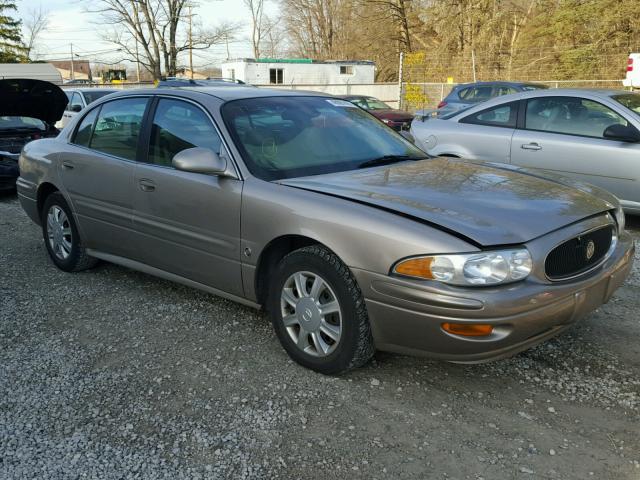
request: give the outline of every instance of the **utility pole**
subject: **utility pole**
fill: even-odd
[[[74,66],[74,60],[73,45],[74,44],[70,43],[71,62],[70,63],[70,79],[73,80],[75,79]]]
[[[190,4],[188,8],[189,10],[189,54],[190,74],[190,78],[193,79],[194,78],[193,65],[193,50],[192,27],[192,7]]]

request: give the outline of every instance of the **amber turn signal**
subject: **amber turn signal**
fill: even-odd
[[[431,266],[434,260],[434,257],[419,257],[406,260],[401,262],[396,265],[394,270],[397,274],[428,279],[434,279],[431,269]]]
[[[494,326],[486,324],[469,324],[447,323],[442,323],[442,329],[449,333],[457,335],[475,337],[491,335]]]

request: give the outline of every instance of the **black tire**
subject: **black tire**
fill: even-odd
[[[365,303],[360,288],[346,265],[331,251],[319,245],[315,245],[302,248],[290,253],[279,262],[271,276],[271,283],[267,303],[267,308],[276,333],[283,347],[292,359],[303,366],[323,374],[339,374],[366,364],[374,354],[375,350]],[[281,304],[281,294],[287,280],[297,272],[308,272],[321,276],[337,299],[342,313],[341,327],[342,332],[335,348],[329,355],[321,357],[313,356],[298,348],[284,325]]]
[[[76,222],[71,209],[62,194],[58,192],[53,192],[45,200],[41,214],[41,220],[44,242],[50,257],[54,264],[60,269],[67,272],[76,272],[92,268],[98,263],[98,260],[88,255],[82,244]],[[57,207],[65,213],[68,225],[71,230],[71,248],[67,258],[61,258],[54,250],[49,239],[49,232],[48,213],[53,207]]]

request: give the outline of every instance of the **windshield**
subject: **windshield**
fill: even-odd
[[[268,97],[236,100],[223,105],[222,112],[226,125],[243,155],[244,160],[252,174],[264,180],[272,180],[322,174],[356,169],[375,160],[410,160],[426,158],[426,154],[372,116],[348,101],[321,97]]]
[[[383,110],[390,109],[391,107],[383,102],[374,98],[367,98],[366,101],[370,110]]]
[[[0,116],[0,130],[27,130],[25,129],[34,130],[40,130],[45,131],[46,127],[45,123],[41,120],[29,117],[11,116]]]
[[[115,92],[115,90],[101,90],[95,89],[97,90],[87,91],[83,91],[83,94],[88,105],[98,99],[107,95]]]
[[[640,115],[640,95],[631,93],[625,94],[617,95],[613,96],[612,98],[625,107],[633,112],[637,115]]]

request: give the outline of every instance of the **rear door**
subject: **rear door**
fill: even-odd
[[[70,142],[60,154],[60,173],[64,187],[71,201],[87,247],[120,256],[134,258],[136,250],[131,240],[133,197],[133,185],[135,162],[138,155],[138,145],[140,130],[148,101],[148,97],[132,97],[110,101],[90,111],[80,122]]]
[[[516,130],[513,136],[511,149],[512,164],[531,168],[555,171],[604,188],[623,200],[635,202],[640,202],[640,190],[638,186],[640,169],[640,144],[630,143],[603,138],[603,132],[609,126],[615,124],[629,125],[628,120],[607,106],[591,99],[565,96],[545,96],[528,100],[520,129]]]
[[[143,242],[143,261],[147,264],[214,288],[236,295],[242,295],[240,255],[240,215],[242,182],[236,179],[176,170],[172,165],[173,156],[184,149],[196,147],[208,148],[223,156],[228,156],[216,126],[205,110],[198,105],[185,100],[167,97],[157,99],[150,117],[148,152],[145,162],[137,164],[135,173],[134,220],[135,228]]]
[[[446,129],[445,135],[438,135],[436,140],[437,144],[437,154],[447,153],[484,161],[508,163],[512,136],[514,132],[517,120],[519,102],[512,102],[494,106],[462,118],[458,122],[458,128],[452,129]]]

